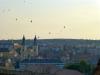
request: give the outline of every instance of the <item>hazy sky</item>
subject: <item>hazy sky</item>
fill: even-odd
[[[0,0],[0,39],[18,39],[22,38],[23,34],[25,35],[27,39],[33,38],[35,36],[33,35],[37,35],[41,38],[65,38],[90,39],[100,39],[100,0]],[[31,21],[32,19],[32,23]]]

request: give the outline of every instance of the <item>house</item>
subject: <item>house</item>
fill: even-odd
[[[0,48],[0,57],[5,58],[5,59],[9,58],[9,49],[7,48]]]
[[[42,63],[42,61],[40,61],[40,64],[38,63],[35,64],[35,63],[33,64],[31,63],[31,64],[27,64],[27,63],[23,65],[26,65],[26,66],[22,66],[23,67],[23,69],[20,68],[20,70],[26,70],[26,71],[31,71],[33,74],[35,74],[35,75],[44,75],[45,74],[45,75],[84,75],[83,74],[77,71],[74,70],[63,69],[58,67],[58,66],[54,65],[58,63],[53,64],[54,62],[52,63],[50,62],[48,63],[48,61],[47,61],[47,64],[46,63]],[[41,63],[42,63],[42,64]]]
[[[5,60],[2,58],[0,58],[0,67],[4,67],[5,65]]]

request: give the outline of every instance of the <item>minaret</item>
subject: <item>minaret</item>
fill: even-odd
[[[36,34],[34,40],[33,44],[34,56],[38,56],[38,48],[37,39]]]

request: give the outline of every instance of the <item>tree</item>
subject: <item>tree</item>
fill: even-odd
[[[66,69],[70,69],[80,71],[81,73],[90,74],[91,72],[91,65],[86,62],[87,61],[82,60],[78,63],[77,63],[66,65],[63,67]]]
[[[80,63],[80,68],[81,72],[85,73],[89,73],[91,70],[91,65],[86,62],[87,61],[81,60]]]

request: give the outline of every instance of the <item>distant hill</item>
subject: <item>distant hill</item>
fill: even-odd
[[[54,45],[54,44],[57,45],[75,45],[73,46],[77,45],[81,45],[79,44],[84,45],[100,45],[100,40],[91,40],[77,39],[39,39],[38,42],[39,45],[43,44]],[[26,41],[26,45],[32,45],[33,44],[33,40],[31,39],[27,39]],[[0,40],[0,45],[2,43],[6,43],[10,44],[12,41],[12,40]],[[15,43],[21,43],[21,40],[13,40]]]

